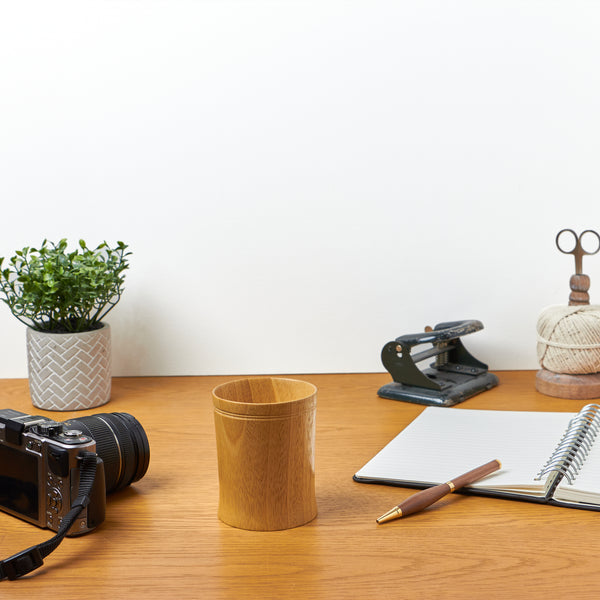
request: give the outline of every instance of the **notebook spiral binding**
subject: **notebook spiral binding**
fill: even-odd
[[[566,431],[549,459],[534,479],[539,480],[546,476],[552,475],[556,478],[565,478],[571,486],[585,461],[600,430],[600,404],[591,404],[586,406],[570,421]]]

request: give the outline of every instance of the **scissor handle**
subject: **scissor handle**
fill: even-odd
[[[582,257],[585,255],[594,255],[600,251],[600,236],[596,231],[588,229],[583,231],[579,236],[571,229],[563,229],[557,234],[555,242],[557,247],[561,253],[568,254],[573,254],[575,258],[576,274],[582,274]],[[598,245],[595,250],[592,251],[583,249],[583,239],[586,234],[592,234],[596,239]],[[560,237],[565,238],[564,234],[571,234],[573,241],[573,247],[569,250],[564,249],[561,245]]]

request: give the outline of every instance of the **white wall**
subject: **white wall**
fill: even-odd
[[[463,342],[493,369],[535,369],[535,322],[544,306],[567,302],[573,260],[554,249],[554,235],[563,227],[600,229],[600,4],[586,1],[351,1],[109,0],[100,2],[0,2],[0,256],[48,238],[126,241],[134,252],[123,299],[112,315],[115,375],[223,374],[382,371],[379,352],[386,341],[442,321],[476,317],[486,328]],[[0,305],[0,377],[26,377],[25,328]],[[592,279],[591,298],[600,302],[600,254],[583,262]]]

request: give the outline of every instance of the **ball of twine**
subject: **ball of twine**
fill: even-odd
[[[537,328],[538,338],[537,351],[539,364],[544,368],[555,373],[584,374],[600,372],[600,306],[594,305],[583,305],[579,306],[553,306],[544,310],[538,319]]]

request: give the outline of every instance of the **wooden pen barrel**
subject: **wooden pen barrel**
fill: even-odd
[[[213,397],[219,473],[219,518],[229,525],[250,530],[280,530],[302,525],[312,520],[317,514],[314,462],[315,450],[316,387],[306,382],[283,378],[258,377],[237,380],[220,385],[213,390]]]

